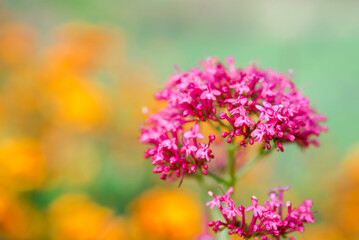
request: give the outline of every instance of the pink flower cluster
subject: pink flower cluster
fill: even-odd
[[[156,94],[156,99],[165,101],[169,104],[157,113],[151,116],[141,130],[140,141],[151,144],[152,148],[146,150],[145,156],[152,159],[155,173],[160,173],[163,179],[173,175],[179,177],[187,173],[199,171],[206,175],[208,166],[207,162],[214,157],[210,148],[210,144],[214,139],[214,135],[209,135],[209,141],[203,142],[204,137],[199,130],[199,122],[208,121],[220,128],[222,138],[229,143],[234,142],[244,147],[255,142],[263,143],[263,148],[270,149],[274,147],[279,151],[283,151],[283,143],[296,141],[302,147],[320,144],[312,136],[319,136],[320,132],[327,130],[327,126],[321,126],[320,122],[325,121],[325,117],[316,113],[309,104],[309,100],[298,91],[287,76],[270,69],[264,70],[254,66],[250,66],[243,69],[235,68],[233,57],[227,57],[228,68],[214,58],[210,58],[200,63],[203,69],[193,68],[187,72],[178,71],[176,75],[171,76],[165,88]],[[189,131],[185,131],[189,126],[193,126]]]
[[[313,202],[310,200],[306,200],[296,209],[292,208],[291,203],[287,202],[286,205],[283,201],[283,192],[290,189],[289,187],[281,188],[275,188],[269,192],[270,200],[265,202],[265,205],[259,205],[256,196],[251,197],[252,205],[246,208],[243,206],[236,207],[230,195],[233,191],[232,187],[223,195],[216,196],[211,192],[208,193],[214,199],[206,204],[212,209],[215,207],[219,208],[223,216],[223,220],[209,222],[209,226],[216,232],[226,229],[230,230],[228,235],[237,234],[241,237],[248,238],[253,237],[256,239],[268,240],[266,239],[280,239],[280,236],[285,236],[290,233],[297,231],[302,232],[304,231],[303,223],[314,223],[314,218],[311,209]],[[248,212],[252,215],[250,219],[246,219],[246,212]],[[285,217],[283,211],[286,208],[287,213]],[[295,240],[292,236],[290,239]]]

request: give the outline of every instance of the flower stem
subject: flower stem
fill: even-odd
[[[212,178],[218,182],[218,183],[222,183],[226,185],[227,186],[231,185],[229,184],[231,183],[226,180],[220,177],[209,171],[207,171],[207,176],[211,177]]]
[[[230,179],[229,182],[229,186],[231,186],[235,187],[236,178],[235,171],[236,173],[235,162],[235,155],[236,149],[234,145],[232,144],[228,144],[227,147],[228,157],[229,175]]]
[[[203,179],[203,176],[201,175],[197,175],[196,174],[195,179],[200,187],[203,191],[205,197],[209,196],[207,195],[209,194],[207,194],[209,190],[205,183]]]
[[[235,179],[239,179],[245,175],[254,165],[266,155],[271,152],[269,151],[271,150],[261,150],[259,154],[254,158],[251,160],[238,171],[235,177],[237,178]]]

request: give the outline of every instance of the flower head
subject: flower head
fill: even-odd
[[[304,230],[304,223],[314,223],[314,218],[311,209],[313,202],[310,200],[306,200],[296,209],[292,209],[292,207],[289,203],[285,205],[283,201],[283,192],[289,189],[289,187],[283,188],[275,188],[269,192],[270,200],[265,203],[265,205],[258,204],[258,199],[254,195],[251,199],[253,204],[245,209],[243,206],[236,208],[232,199],[230,196],[233,190],[231,190],[222,196],[220,195],[216,196],[212,193],[209,195],[213,197],[213,200],[207,203],[207,206],[216,207],[221,211],[224,220],[213,221],[208,224],[215,232],[228,228],[229,232],[229,235],[236,234],[241,237],[248,238],[262,239],[264,240],[277,238],[279,236],[286,236],[294,231],[303,232]],[[252,212],[252,217],[248,220],[245,215],[244,212]],[[282,209],[284,205],[287,209],[288,214],[284,216]]]
[[[221,136],[228,143],[234,142],[236,137],[243,138],[240,145],[244,147],[255,142],[262,143],[263,147],[269,149],[273,146],[279,151],[284,151],[283,144],[295,141],[299,146],[306,147],[312,144],[317,145],[318,141],[311,136],[317,136],[328,128],[319,124],[325,121],[325,117],[317,114],[309,104],[309,100],[297,90],[295,86],[287,76],[270,69],[264,70],[254,66],[250,66],[243,69],[234,67],[234,58],[228,56],[227,61],[229,68],[214,58],[209,58],[200,64],[202,68],[193,68],[189,71],[179,72],[170,77],[166,87],[155,95],[157,99],[166,101],[168,105],[157,113],[150,116],[145,125],[141,130],[140,141],[150,144],[151,148],[146,151],[146,157],[151,158],[153,165],[164,167],[157,171],[164,178],[175,176],[180,177],[187,173],[200,172],[206,175],[207,162],[211,160],[214,156],[210,147],[211,138],[207,143],[206,138],[200,130],[200,123],[206,121],[214,125],[222,125]]]

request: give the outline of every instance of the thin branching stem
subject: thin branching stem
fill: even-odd
[[[219,183],[225,184],[226,186],[230,186],[230,182],[224,179],[209,171],[207,172],[207,176],[208,176],[212,178],[218,182]]]
[[[265,156],[270,153],[270,150],[261,150],[258,155],[257,155],[240,169],[236,174],[236,180],[237,180],[243,177],[251,168]]]

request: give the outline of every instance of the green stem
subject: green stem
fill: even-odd
[[[200,187],[204,192],[204,194],[206,197],[209,190],[205,183],[203,179],[203,176],[201,175],[195,175],[195,179]]]
[[[208,121],[209,123],[212,127],[213,128],[216,130],[219,135],[220,137],[221,135],[220,127],[219,126],[212,123],[212,121]]]
[[[271,152],[268,150],[262,150],[259,154],[245,165],[238,171],[236,175],[236,179],[239,179],[245,175],[254,165],[266,155]]]
[[[231,129],[231,127],[222,122],[219,118],[219,116],[217,116],[217,122],[221,125],[225,127],[229,130]]]
[[[235,156],[236,148],[233,144],[228,144],[227,146],[228,158],[229,174],[230,179],[229,181],[231,187],[232,185],[234,189],[235,186],[236,178],[235,171],[236,173],[235,164]]]
[[[207,177],[208,176],[212,178],[218,182],[218,183],[222,183],[226,185],[227,186],[231,185],[229,184],[231,183],[222,178],[209,171],[207,173]]]

